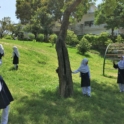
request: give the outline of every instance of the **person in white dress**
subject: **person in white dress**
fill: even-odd
[[[81,82],[82,91],[83,95],[87,95],[87,96],[91,97],[91,92],[90,79],[90,70],[88,64],[88,59],[86,58],[85,57],[82,61],[80,66],[77,70],[73,71],[72,72],[72,73],[76,73],[80,72]]]

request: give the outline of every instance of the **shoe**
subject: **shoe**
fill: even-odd
[[[88,97],[90,97],[92,96],[87,94]]]
[[[18,70],[18,64],[16,67],[16,70]]]

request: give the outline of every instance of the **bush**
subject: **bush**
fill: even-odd
[[[13,39],[12,36],[8,35],[4,36],[5,39],[9,39],[12,40]]]
[[[28,37],[30,41],[33,41],[35,39],[35,35],[31,33],[28,33]]]
[[[67,30],[66,43],[68,45],[72,46],[76,46],[79,42],[77,35],[72,31],[71,30]]]
[[[52,45],[53,47],[54,45],[55,44],[57,39],[57,35],[55,34],[51,34],[49,38],[49,41]]]
[[[110,39],[108,39],[105,43],[106,47],[107,46],[111,43],[112,43],[114,42]]]
[[[96,35],[91,34],[88,34],[84,35],[84,37],[85,38],[91,43],[95,42],[96,41],[95,38]]]
[[[124,43],[124,39],[120,36],[122,35],[118,35],[116,39],[116,42],[120,43]]]
[[[109,38],[109,34],[107,32],[103,32],[99,35],[98,39],[99,43],[98,41],[99,45],[104,46],[106,46],[105,43],[108,39]]]
[[[44,39],[44,34],[38,34],[37,39],[36,37],[36,41],[42,42]]]
[[[82,38],[77,46],[77,48],[79,52],[79,53],[84,54],[85,54],[85,52],[89,51],[91,47],[91,42],[90,44],[86,38]]]
[[[83,38],[83,35],[79,35],[77,36],[79,41]]]
[[[24,32],[19,32],[18,35],[18,40],[23,40],[24,38]]]

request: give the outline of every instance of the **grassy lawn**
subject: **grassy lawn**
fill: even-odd
[[[51,47],[51,44],[47,43],[25,42],[21,41],[5,40],[0,40],[0,43],[3,44],[5,51],[5,55],[3,58],[3,63],[0,67],[0,72],[12,93],[15,100],[11,103],[9,117],[9,124],[124,124],[124,93],[119,93],[118,84],[117,86],[116,80],[117,70],[112,70],[112,62],[110,61],[108,66],[109,70],[106,70],[106,76],[102,76],[103,61],[103,57],[98,54],[88,52],[84,56],[77,54],[76,48],[68,48],[69,56],[70,57],[71,69],[74,70],[78,68],[83,58],[86,57],[89,59],[89,65],[91,73],[91,77],[92,97],[90,98],[82,95],[81,91],[79,74],[73,74],[73,79],[74,93],[71,98],[64,99],[59,97],[56,91],[58,84],[58,78],[55,69],[58,67],[57,58],[55,47]],[[20,59],[19,70],[16,71],[12,69],[13,67],[12,60],[11,55],[12,57],[12,48],[15,44],[18,48],[20,53]]]

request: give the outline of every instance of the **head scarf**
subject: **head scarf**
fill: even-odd
[[[89,68],[87,64],[88,60],[87,58],[84,58],[81,63],[80,69],[79,67],[80,72],[85,73],[89,72]]]
[[[124,56],[122,56],[122,61],[121,59],[118,63],[118,67],[121,69],[124,69]]]
[[[0,53],[3,54],[4,54],[4,49],[1,43],[0,46]]]
[[[13,57],[15,53],[16,54],[18,58],[19,56],[18,48],[15,46],[13,46]]]

